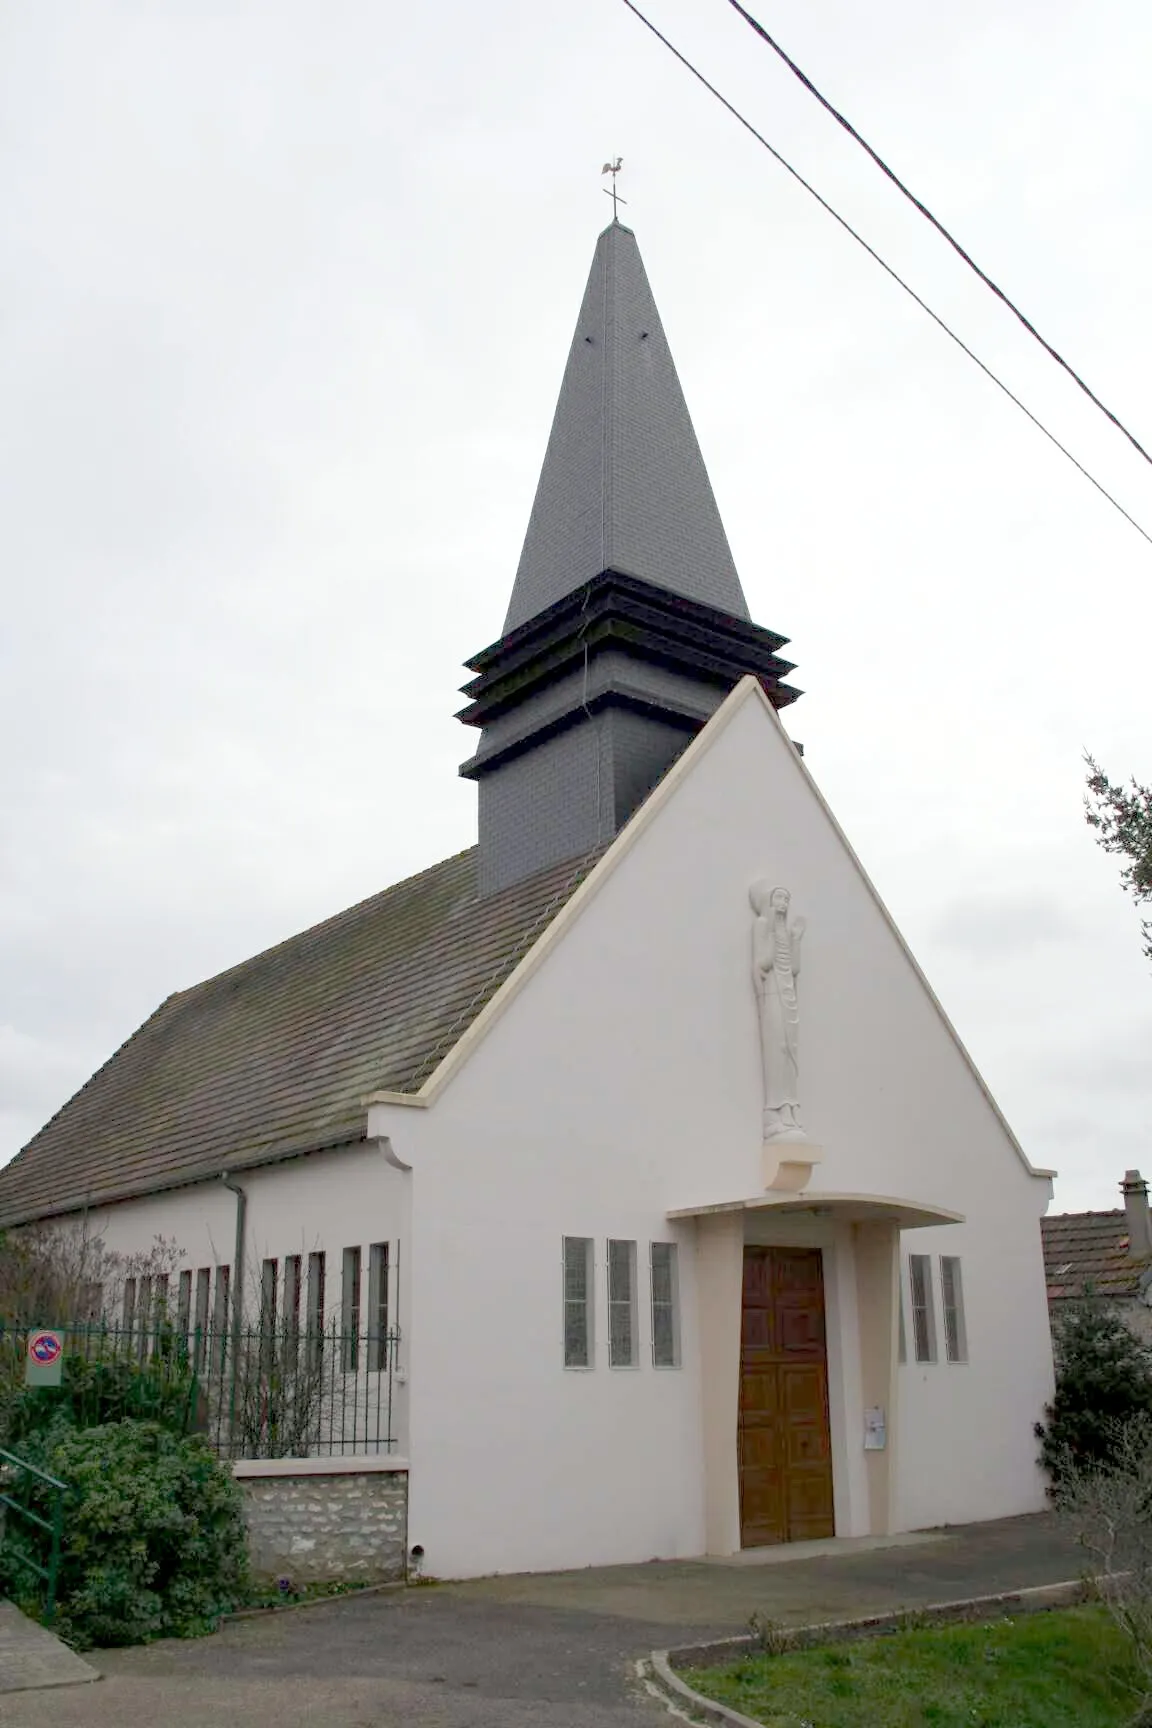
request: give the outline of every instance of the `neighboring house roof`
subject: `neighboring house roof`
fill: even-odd
[[[675,367],[633,232],[615,221],[599,237],[563,379],[504,628],[505,635],[606,570],[615,570],[745,620],[750,615]]]
[[[0,1173],[0,1222],[14,1223],[166,1188],[292,1154],[360,1140],[365,1130],[364,1096],[377,1088],[414,1094],[455,1044],[589,872],[600,851],[556,865],[483,900],[476,898],[476,847],[432,867],[199,985],[171,996]]]
[[[1124,1209],[1097,1212],[1074,1213],[1042,1218],[1041,1225],[1048,1302],[1080,1297],[1089,1284],[1098,1295],[1116,1298],[1134,1298],[1140,1294],[1152,1264],[1148,1258],[1130,1258],[1128,1224]]]

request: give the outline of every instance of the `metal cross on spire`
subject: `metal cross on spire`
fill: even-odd
[[[604,164],[601,171],[602,175],[608,174],[612,175],[611,189],[605,188],[601,190],[612,197],[614,210],[614,221],[618,221],[617,205],[628,203],[618,194],[616,177],[622,169],[622,157],[617,157],[614,161],[610,160]]]

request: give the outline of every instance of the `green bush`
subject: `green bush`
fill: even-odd
[[[247,1583],[246,1544],[239,1487],[202,1438],[176,1436],[158,1423],[128,1420],[80,1430],[60,1421],[23,1442],[21,1457],[69,1485],[58,1593],[58,1629],[76,1648],[140,1643],[161,1636],[193,1637],[213,1630],[220,1616],[243,1601]],[[30,1573],[17,1562],[21,1551],[47,1565],[49,1534],[21,1519],[10,1519],[0,1562],[0,1593],[26,1597]],[[28,1503],[42,1518],[51,1515],[48,1490],[35,1488]]]
[[[196,1379],[183,1346],[162,1338],[158,1347],[145,1356],[119,1345],[115,1339],[96,1332],[83,1339],[83,1348],[68,1350],[63,1359],[60,1387],[30,1387],[23,1384],[23,1334],[13,1335],[18,1347],[18,1376],[12,1374],[0,1421],[0,1443],[23,1455],[28,1437],[46,1429],[63,1425],[79,1428],[101,1426],[128,1419],[157,1422],[178,1436],[190,1431],[196,1414]]]
[[[1123,1450],[1126,1432],[1134,1420],[1145,1422],[1152,1416],[1152,1354],[1131,1332],[1120,1315],[1101,1300],[1088,1298],[1071,1306],[1057,1328],[1054,1343],[1056,1379],[1053,1402],[1045,1408],[1046,1421],[1035,1428],[1041,1442],[1040,1461],[1050,1478],[1049,1494],[1058,1499],[1062,1483],[1095,1468],[1115,1466]]]

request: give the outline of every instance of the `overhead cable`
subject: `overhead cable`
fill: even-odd
[[[1084,379],[1045,338],[1025,314],[981,267],[921,199],[917,197],[851,123],[821,92],[812,81],[756,18],[737,0],[727,0],[733,8],[777,55],[821,105],[867,154],[903,195],[938,232],[972,271],[1018,320],[1028,332],[1126,438],[1145,460],[1152,465],[1152,456],[1112,410],[1097,396]]]
[[[783,156],[767,139],[644,14],[634,0],[623,0],[624,4],[669,51],[823,208],[974,363],[985,375],[1072,464],[1083,476],[1125,519],[1152,546],[1152,536],[1141,525],[1026,405],[851,225]]]

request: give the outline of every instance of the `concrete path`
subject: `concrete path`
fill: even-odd
[[[61,1642],[58,1638],[6,1601],[0,1601],[0,1695],[32,1688],[40,1689],[82,1684],[98,1679],[97,1671]],[[0,1723],[9,1720],[7,1706],[0,1705]]]
[[[230,1623],[217,1637],[93,1656],[106,1678],[90,1690],[21,1695],[1,1701],[0,1721],[7,1728],[216,1728],[241,1721],[250,1728],[442,1728],[641,1728],[667,1718],[635,1681],[635,1661],[652,1649],[740,1632],[753,1612],[795,1623],[912,1606],[1071,1579],[1081,1570],[1080,1556],[1046,1516],[976,1526],[893,1547],[854,1549],[762,1565],[703,1562],[660,1563],[418,1588]]]

